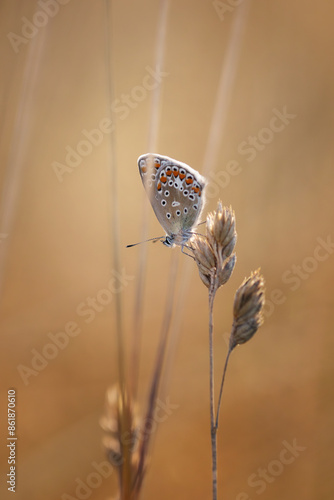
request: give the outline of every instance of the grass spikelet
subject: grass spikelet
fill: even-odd
[[[246,278],[235,294],[234,305],[233,309],[234,319],[230,339],[230,348],[233,349],[236,345],[245,343],[252,338],[263,322],[264,290],[264,280],[259,269],[252,273],[250,277]]]

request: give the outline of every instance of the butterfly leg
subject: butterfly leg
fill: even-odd
[[[190,249],[190,247],[186,245],[181,245],[181,251],[183,254],[188,256],[194,260],[195,260],[194,256],[193,256],[188,253],[184,251],[184,247]]]

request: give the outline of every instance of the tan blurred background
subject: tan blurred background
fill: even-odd
[[[226,381],[219,439],[219,496],[233,500],[276,499],[320,500],[334,498],[333,415],[333,281],[334,275],[333,172],[333,6],[329,1],[253,0],[244,29],[219,150],[218,160],[210,168],[210,191],[206,211],[214,208],[219,197],[236,211],[238,236],[236,269],[229,283],[218,293],[215,312],[216,342],[216,375],[219,380],[226,351],[226,336],[231,324],[234,292],[245,276],[261,265],[267,288],[266,322],[253,340],[233,353]],[[64,173],[56,175],[56,162],[64,165],[68,148],[79,148],[85,133],[105,124],[110,104],[107,88],[108,60],[105,41],[106,14],[104,1],[72,0],[61,6],[30,39],[21,35],[27,20],[32,22],[36,2],[3,0],[0,7],[1,101],[1,188],[2,192],[1,237],[1,422],[5,421],[7,390],[13,386],[17,392],[17,500],[50,500],[76,498],[78,480],[85,482],[97,464],[105,460],[98,421],[103,412],[105,391],[117,378],[114,300],[90,317],[81,315],[88,297],[96,297],[113,276],[109,133]],[[182,322],[162,398],[178,406],[158,429],[143,499],[207,499],[211,498],[208,379],[207,296],[194,265],[182,256],[178,273],[188,264],[191,273],[182,309]],[[244,2],[225,1],[219,10],[219,2],[182,0],[169,3],[165,60],[157,151],[185,162],[202,172],[204,158],[222,64],[226,55],[233,24]],[[141,240],[144,194],[135,159],[147,151],[152,90],[140,91],[154,65],[160,2],[123,0],[113,2],[111,33],[114,99],[138,96],[113,114],[118,180],[122,266],[127,277],[121,291],[128,338],[133,325],[133,306],[138,274],[139,247],[125,250],[125,245]],[[145,402],[165,300],[171,254],[180,250],[149,244],[144,300],[144,335],[141,355],[140,404]],[[52,335],[63,331],[68,322],[75,322],[81,331],[40,370],[22,377],[22,366],[32,368],[33,353],[42,352]],[[95,500],[110,498],[115,490],[116,474],[112,474],[86,496]],[[278,462],[285,441],[301,447],[289,465]],[[6,427],[1,423],[1,472],[7,474]],[[149,208],[149,237],[164,234]],[[237,162],[239,174],[225,178],[230,161]],[[250,136],[258,138],[258,149],[247,151]],[[272,118],[286,109],[290,117],[280,122]],[[2,479],[1,498],[10,498]],[[259,469],[267,469],[267,479],[259,479]],[[45,17],[34,18],[43,25]]]

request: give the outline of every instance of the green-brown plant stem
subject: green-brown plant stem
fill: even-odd
[[[131,495],[131,444],[128,439],[122,439],[122,436],[128,436],[131,431],[131,415],[129,394],[127,388],[124,384],[120,391],[121,399],[121,413],[120,426],[121,448],[122,461],[121,470],[121,477],[120,492],[122,500],[131,500]]]
[[[140,250],[140,254],[138,270],[138,275],[134,314],[133,317],[133,336],[132,345],[131,376],[130,380],[132,397],[136,398],[138,389],[140,354],[142,336],[143,314],[143,303],[146,267],[147,263],[147,250],[144,245]],[[163,69],[164,63],[167,27],[169,3],[169,0],[160,0],[160,9],[159,18],[157,26],[157,35],[155,45],[155,66]],[[159,128],[160,108],[159,104],[161,96],[162,84],[155,87],[152,91],[151,109],[148,136],[148,151],[155,151],[156,147]],[[148,239],[148,205],[145,198],[145,204],[143,208],[142,229],[141,235],[143,241]]]
[[[216,271],[214,270],[211,276],[211,282],[209,292],[209,348],[210,370],[210,419],[211,441],[212,463],[212,496],[213,500],[217,500],[217,488],[218,490],[217,481],[217,436],[215,424],[215,416],[214,393],[214,365],[213,342],[213,308],[215,296],[217,290],[216,277]]]
[[[223,389],[225,378],[226,373],[229,359],[231,353],[233,349],[230,346],[226,357],[223,373],[222,378],[219,395],[217,409],[216,416],[215,427],[216,431],[218,430],[219,416],[221,404]]]
[[[141,488],[144,477],[145,469],[145,463],[152,433],[145,430],[145,423],[152,421],[155,407],[155,403],[159,388],[166,349],[169,335],[168,336],[171,322],[177,272],[178,257],[176,253],[172,257],[169,285],[168,287],[164,318],[162,324],[159,343],[157,351],[157,355],[148,399],[147,410],[144,421],[144,431],[142,437],[142,441],[140,445],[139,456],[139,463],[134,486],[134,493],[133,500],[139,498]]]
[[[125,356],[123,323],[122,318],[122,306],[121,293],[115,294],[115,307],[118,365],[120,392],[121,401],[120,402],[121,409],[120,414],[120,436],[127,436],[131,431],[131,422],[130,403],[126,380]],[[115,143],[114,134],[111,134],[108,144],[109,148],[109,163],[111,166],[110,185],[111,183],[111,207],[112,229],[113,265],[114,269],[119,270],[120,268],[119,207],[117,185],[117,173],[115,151]],[[121,449],[123,461],[121,471],[121,483],[120,487],[122,500],[130,500],[131,490],[131,452],[130,445],[125,440],[121,444]],[[111,12],[109,4],[109,0],[105,0],[105,4],[106,14],[105,35],[107,67],[107,82],[109,106],[109,111],[113,98],[112,73],[112,58],[110,45],[111,41],[110,28],[111,24]]]

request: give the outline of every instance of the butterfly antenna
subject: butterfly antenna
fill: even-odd
[[[145,240],[134,244],[126,245],[126,248],[128,248],[136,246],[140,244],[145,243],[151,241],[155,242],[160,241],[164,238],[162,235],[161,237],[157,237]]]

